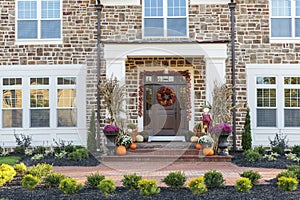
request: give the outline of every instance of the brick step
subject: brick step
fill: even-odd
[[[198,154],[202,152],[196,149],[159,149],[155,148],[153,149],[145,149],[127,150],[127,155],[142,155],[146,156],[155,155],[172,155],[176,156],[185,155],[200,155]]]

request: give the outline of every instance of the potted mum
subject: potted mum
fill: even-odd
[[[213,129],[213,132],[219,136],[218,142],[218,146],[221,151],[220,155],[224,155],[223,156],[227,155],[224,151],[227,147],[227,139],[229,135],[232,131],[232,127],[229,124],[225,123],[218,123],[220,124],[216,124]]]
[[[109,154],[111,155],[114,154],[113,151],[115,147],[115,140],[118,135],[120,131],[119,127],[117,126],[111,125],[109,124],[104,127],[103,131],[107,139],[107,145],[106,145],[109,150]]]
[[[119,134],[116,139],[116,147],[117,145],[116,153],[119,155],[125,155],[126,153],[126,149],[128,149],[131,143],[132,144],[133,142],[132,137],[130,135],[122,133],[123,134]]]
[[[208,156],[210,156],[214,154],[213,146],[214,142],[213,138],[212,137],[208,135],[204,135],[199,138],[198,143],[200,143],[202,145],[203,151],[203,155]]]

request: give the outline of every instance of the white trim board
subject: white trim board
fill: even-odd
[[[185,142],[185,137],[183,136],[149,136],[148,138],[148,142],[161,141],[178,141]]]

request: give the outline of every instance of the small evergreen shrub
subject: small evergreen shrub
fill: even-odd
[[[244,151],[245,149],[245,151],[249,149],[251,149],[252,145],[251,127],[250,113],[250,109],[248,108],[247,108],[246,119],[245,117],[245,122],[242,134],[242,146]]]
[[[112,193],[116,188],[114,181],[111,179],[102,179],[104,180],[100,181],[98,188],[101,190],[104,195],[107,195]]]
[[[76,147],[72,145],[67,145],[66,147],[65,145],[64,152],[65,150],[68,154],[71,153],[72,153],[76,151]]]
[[[94,173],[92,174],[91,174],[88,176],[87,177],[86,185],[89,187],[94,189],[97,188],[100,182],[105,179],[105,176],[101,175],[98,173]]]
[[[271,152],[274,153],[276,153],[280,155],[283,155],[284,151],[285,150],[281,147],[279,146],[275,146],[271,148]]]
[[[47,187],[52,188],[58,188],[60,183],[63,179],[67,178],[68,177],[64,175],[59,173],[55,173],[48,175],[45,179],[44,177],[44,182]]]
[[[21,146],[18,146],[14,148],[14,153],[19,154],[20,154],[24,155],[25,153],[25,147]]]
[[[76,152],[68,153],[68,158],[71,160],[76,161],[80,161],[82,158],[82,154],[80,152],[74,151]]]
[[[83,147],[78,147],[80,148],[76,149],[76,152],[80,153],[82,158],[82,159],[86,159],[89,158],[89,153],[87,149]]]
[[[197,194],[199,195],[204,193],[207,192],[207,188],[205,184],[204,176],[202,176],[195,178],[191,179],[188,183],[188,188],[193,192],[191,193]]]
[[[162,178],[162,182],[163,182],[172,189],[177,190],[181,188],[182,188],[186,181],[186,177],[183,172],[179,172],[181,171],[177,172],[170,172],[163,180]]]
[[[36,154],[45,154],[46,148],[43,146],[38,146],[34,148],[33,153]]]
[[[14,168],[7,164],[1,164],[0,167],[0,186],[2,186],[6,183],[12,181],[15,175],[16,175],[16,170],[15,172]]]
[[[279,174],[277,174],[276,178],[277,182],[280,177],[297,178],[296,174],[292,171],[286,170],[281,171]]]
[[[254,147],[254,151],[257,151],[260,155],[264,156],[266,153],[266,149],[261,145]]]
[[[18,163],[20,164],[15,164],[14,166],[15,172],[16,170],[17,175],[22,176],[24,175],[27,169],[26,165],[23,163]]]
[[[44,163],[42,164],[40,163],[27,170],[26,174],[30,174],[34,176],[36,176],[41,179],[42,179],[47,176],[51,174],[52,172],[52,165]]]
[[[300,156],[300,145],[294,145],[292,148],[291,153],[296,154],[298,155],[296,156]]]
[[[235,184],[235,188],[240,192],[246,193],[244,192],[249,192],[252,187],[252,184],[250,179],[243,177],[241,177],[241,178],[237,180]]]
[[[258,184],[258,180],[262,177],[261,176],[258,172],[254,172],[253,170],[250,170],[246,171],[239,175],[242,177],[248,178],[251,182],[253,186],[254,185]]]
[[[96,151],[97,147],[96,142],[96,125],[95,112],[96,111],[92,110],[92,114],[91,115],[89,127],[88,134],[87,144],[88,150],[92,152]]]
[[[204,175],[205,185],[206,183],[207,188],[214,188],[223,187],[224,185],[225,180],[224,179],[222,173],[219,172],[215,170],[211,170],[207,172]]]
[[[278,183],[277,181],[278,188],[279,188],[285,191],[292,191],[296,190],[298,186],[298,182],[296,178],[287,177],[281,176],[283,177],[278,178]]]
[[[155,195],[156,194],[160,193],[160,188],[158,188],[157,183],[157,181],[155,180],[151,180],[143,179],[138,181],[138,187],[140,190],[140,195],[147,196]]]
[[[132,174],[124,175],[124,177],[121,181],[124,187],[125,187],[131,190],[137,190],[138,188],[138,181],[142,180],[142,176],[139,176],[134,173],[135,174]]]
[[[298,165],[289,165],[291,166],[287,166],[288,170],[288,171],[292,171],[296,176],[297,179],[300,180],[300,166]]]
[[[30,174],[28,174],[24,176],[21,182],[22,186],[28,189],[29,190],[34,190],[40,182],[40,179],[37,177]]]
[[[251,149],[248,150],[243,153],[243,154],[249,162],[254,162],[262,158],[262,157],[258,152]]]
[[[61,190],[66,194],[72,194],[77,192],[83,187],[82,184],[78,183],[77,183],[76,179],[72,178],[66,178],[62,180],[61,181],[59,185],[59,189]]]

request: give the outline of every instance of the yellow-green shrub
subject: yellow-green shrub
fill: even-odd
[[[198,194],[199,195],[204,193],[207,192],[207,188],[205,183],[204,176],[202,176],[195,178],[191,179],[188,183],[188,187],[194,194]]]
[[[241,178],[237,180],[235,184],[235,188],[240,192],[249,192],[252,187],[252,183],[250,179],[249,178],[241,177]]]
[[[158,181],[154,180],[143,179],[138,181],[138,187],[140,190],[140,195],[148,196],[153,195],[160,193],[160,188],[157,187],[157,182]]]
[[[14,168],[9,165],[5,164],[2,164],[0,167],[0,186],[2,186],[6,183],[12,181],[15,175],[16,175],[16,170],[15,172]]]
[[[34,190],[39,183],[40,183],[40,179],[37,177],[30,174],[28,174],[24,176],[21,183],[22,183],[22,186],[30,190]]]
[[[278,180],[277,184],[279,188],[285,191],[293,191],[297,189],[298,183],[297,179],[295,178],[290,177],[286,177],[282,176],[283,177],[279,177]]]
[[[76,192],[80,190],[83,186],[82,184],[78,183],[77,183],[76,179],[72,178],[67,178],[63,179],[60,183],[59,188],[60,189],[66,194],[71,194]]]
[[[107,195],[113,192],[116,188],[114,181],[111,179],[104,179],[99,183],[98,188],[104,193],[102,194]]]
[[[27,171],[26,173],[31,175],[36,176],[41,179],[45,178],[47,176],[52,173],[52,165],[44,163],[42,164],[39,163],[28,170]]]
[[[23,176],[25,173],[27,169],[26,165],[23,163],[18,163],[20,164],[15,164],[14,168],[17,174],[21,176]]]

